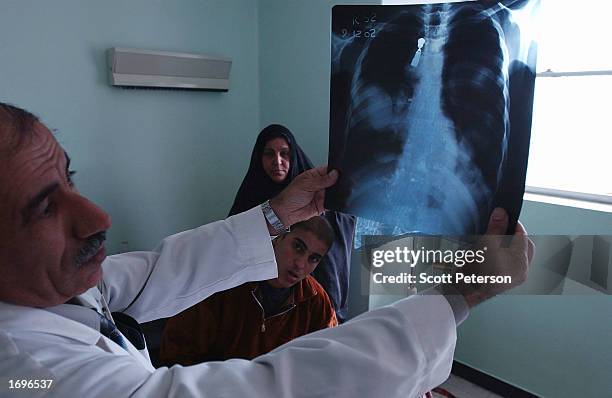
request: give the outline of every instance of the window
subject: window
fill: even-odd
[[[538,57],[531,143],[527,180],[528,192],[545,194],[612,204],[612,107],[608,98],[612,93],[612,53],[609,42],[612,37],[612,26],[609,22],[612,2],[603,0],[584,0],[579,2],[543,0],[538,27]]]

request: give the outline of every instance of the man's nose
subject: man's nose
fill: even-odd
[[[109,215],[99,207],[83,196],[76,194],[71,203],[71,211],[73,218],[73,231],[76,236],[81,239],[84,239],[99,232],[108,230],[111,225],[111,220]]]

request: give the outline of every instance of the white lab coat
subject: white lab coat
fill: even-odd
[[[126,351],[91,327],[80,316],[68,317],[46,310],[0,303],[0,397],[13,397],[17,391],[8,389],[8,380],[54,380],[50,390],[28,390],[26,396],[79,397],[324,397],[417,397],[443,382],[449,376],[456,337],[454,315],[444,296],[432,295],[408,298],[387,307],[368,312],[343,325],[303,336],[251,361],[236,359],[223,362],[210,362],[188,367],[156,368],[130,344]],[[139,252],[108,257],[103,265],[106,294],[111,311],[123,310],[141,322],[173,315],[217,292],[249,281],[275,278],[277,270],[265,221],[258,207],[227,219],[166,238],[154,252]],[[84,295],[83,300],[96,304],[100,292],[94,289]]]

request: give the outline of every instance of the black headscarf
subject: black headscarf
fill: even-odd
[[[277,124],[272,124],[263,129],[258,136],[252,152],[249,168],[245,177],[238,191],[231,209],[228,215],[229,216],[242,212],[254,207],[275,196],[279,193],[298,175],[304,171],[314,167],[308,158],[296,142],[294,137],[288,128]],[[263,168],[262,161],[263,151],[267,142],[276,138],[284,138],[288,143],[290,150],[290,165],[288,174],[284,181],[280,183],[276,183],[268,176]]]
[[[281,125],[273,124],[263,129],[258,136],[252,152],[249,168],[238,191],[232,207],[229,216],[248,210],[277,195],[298,175],[307,170],[313,168],[312,163],[299,146],[290,130]],[[330,223],[335,233],[336,238],[330,249],[312,274],[328,293],[340,324],[346,320],[348,309],[348,297],[351,251],[356,218],[350,215],[331,211],[325,213],[325,217]],[[290,150],[290,168],[286,179],[281,183],[274,182],[266,173],[263,168],[262,161],[263,151],[267,142],[276,138],[284,138],[288,143]]]

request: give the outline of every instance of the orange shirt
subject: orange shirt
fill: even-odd
[[[252,359],[273,349],[297,337],[321,329],[337,325],[336,316],[327,293],[313,277],[308,277],[293,286],[291,294],[277,315],[265,317],[258,293],[258,282],[247,283],[232,289],[218,293],[168,320],[163,334],[160,352],[161,362],[167,365],[175,364],[190,365],[206,361],[223,360],[233,358]]]

